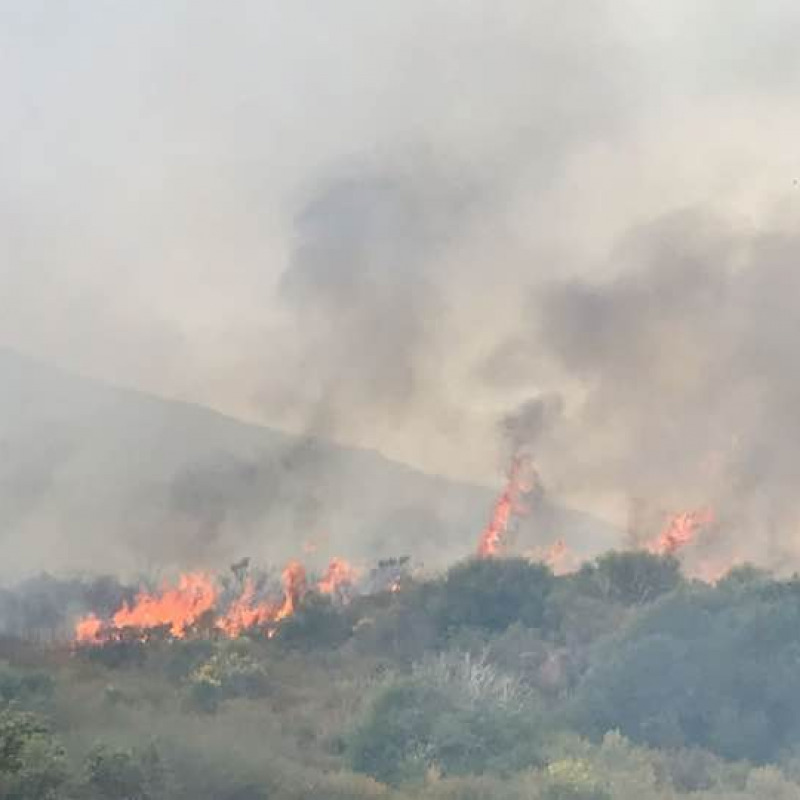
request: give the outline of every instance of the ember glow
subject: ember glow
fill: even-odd
[[[655,541],[650,544],[648,548],[651,552],[661,555],[673,554],[693,541],[701,529],[711,524],[714,519],[713,513],[708,508],[694,511],[676,514],[671,517]]]
[[[518,456],[513,459],[505,488],[495,503],[491,520],[480,536],[478,547],[478,556],[484,558],[498,555],[504,548],[506,536],[512,516],[524,516],[531,512],[523,497],[532,491],[536,484],[536,473],[530,458],[523,456]]]

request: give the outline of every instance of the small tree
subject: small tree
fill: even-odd
[[[59,791],[67,779],[67,766],[64,751],[43,720],[35,715],[7,708],[0,712],[0,797],[7,797],[19,800],[48,800],[59,797]]]
[[[447,574],[436,597],[432,598],[440,629],[446,632],[462,626],[481,628],[491,631],[503,631],[516,621],[530,628],[540,628],[545,622],[546,600],[554,585],[554,576],[546,566],[518,558],[506,559],[487,558],[471,560],[453,567]]]
[[[625,605],[638,605],[651,602],[660,596],[677,588],[682,580],[679,563],[674,557],[656,555],[646,552],[611,552],[600,557],[592,564],[584,565],[577,578],[578,583],[587,593],[597,595],[607,600]]]
[[[86,783],[92,797],[102,800],[154,800],[162,796],[164,785],[164,769],[159,755],[155,747],[151,746],[140,751],[109,747],[104,745],[98,745],[86,757]]]

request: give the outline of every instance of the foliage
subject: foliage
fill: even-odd
[[[776,758],[783,749],[800,742],[800,672],[797,667],[800,656],[800,582],[727,585],[719,588],[699,587],[671,594],[649,610],[618,639],[598,649],[593,666],[576,697],[576,707],[586,730],[597,733],[616,728],[636,740],[663,747],[701,746],[729,758],[765,762]]]
[[[206,661],[193,670],[188,679],[188,691],[191,704],[195,709],[207,712],[216,711],[223,700],[239,697],[259,697],[266,693],[268,686],[267,670],[243,649],[234,646],[218,650]]]
[[[601,785],[593,773],[591,766],[586,762],[575,759],[568,759],[551,763],[547,768],[545,784],[541,796],[542,800],[611,800],[611,796]]]
[[[6,662],[0,661],[0,702],[15,702],[27,705],[33,702],[49,698],[53,691],[53,680],[51,676],[40,670],[30,671],[13,667]]]
[[[518,558],[500,559],[471,559],[450,568],[433,599],[436,620],[441,631],[450,633],[461,627],[476,627],[499,633],[517,621],[530,628],[538,628],[544,624],[547,598],[554,585],[554,577],[546,566]]]
[[[444,775],[515,770],[536,763],[539,756],[537,746],[540,738],[539,721],[531,709],[524,705],[497,704],[471,692],[460,692],[427,683],[418,675],[415,680],[404,680],[380,689],[362,723],[356,728],[349,746],[350,761],[354,769],[391,784],[420,780],[432,769]]]
[[[59,797],[58,792],[67,780],[67,765],[63,748],[51,734],[48,726],[40,717],[8,708],[0,712],[0,797],[19,800],[46,800]]]
[[[682,581],[679,562],[673,556],[661,556],[642,551],[633,552],[610,552],[600,557],[594,562],[583,566],[575,579],[583,591],[606,601],[620,603],[624,605],[639,605],[653,601],[662,595],[676,589]]]
[[[439,578],[409,580],[400,591],[357,597],[344,606],[311,593],[271,639],[253,631],[233,642],[199,627],[184,641],[132,631],[119,642],[75,650],[0,638],[0,800],[99,800],[103,798],[185,800],[608,800],[788,800],[800,794],[800,579],[780,580],[752,567],[735,568],[715,586],[682,579],[676,560],[643,553],[612,553],[571,574],[557,577],[544,567],[517,558],[462,562]],[[45,641],[62,586],[49,578],[26,588],[25,613],[42,606],[32,638]],[[111,602],[122,588],[109,581],[86,589]],[[85,591],[75,582],[69,596],[80,598]],[[2,601],[14,607],[13,592]]]
[[[161,796],[165,785],[164,769],[157,749],[152,745],[142,751],[108,747],[104,745],[98,745],[88,754],[85,765],[86,785],[92,797],[98,800],[155,800]]]
[[[335,609],[330,598],[317,594],[312,594],[307,597],[294,614],[282,622],[276,633],[276,640],[286,646],[300,649],[321,648],[326,649],[339,646],[350,637],[352,629],[346,617]]]

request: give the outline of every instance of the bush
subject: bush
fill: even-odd
[[[64,750],[52,735],[44,721],[35,715],[10,709],[0,710],[0,796],[17,800],[48,800],[60,797],[59,791],[67,779],[67,767]]]
[[[244,650],[234,647],[230,647],[216,653],[192,672],[188,680],[188,690],[190,702],[194,709],[206,712],[214,712],[224,700],[239,697],[259,697],[266,693],[268,686],[267,671]]]
[[[570,759],[553,763],[547,767],[545,782],[541,795],[541,800],[612,800],[611,796],[607,790],[601,786],[599,782],[594,776],[590,765],[583,761]]]
[[[470,560],[454,567],[448,572],[433,599],[435,617],[441,632],[449,633],[461,627],[474,627],[499,633],[517,621],[530,628],[540,628],[544,625],[547,598],[554,585],[554,576],[547,567],[521,559],[491,559]]]
[[[729,584],[722,588],[694,587],[662,598],[628,628],[622,636],[597,649],[592,659],[593,663],[577,694],[577,714],[583,729],[596,736],[615,729],[634,740],[658,747],[703,747],[726,758],[764,763],[800,744],[800,672],[797,667],[800,650],[800,583],[790,581],[766,585],[756,582],[734,590]]]
[[[673,556],[661,556],[643,552],[610,552],[597,559],[594,563],[583,566],[575,580],[584,592],[612,602],[616,602],[625,605],[639,605],[654,601],[662,595],[676,589],[682,582],[679,562]]]
[[[281,623],[276,633],[275,640],[289,647],[301,649],[321,648],[328,649],[337,647],[343,643],[351,636],[352,627],[346,616],[334,607],[330,598],[311,593],[303,602],[295,613]]]
[[[379,690],[366,717],[352,735],[348,748],[349,761],[354,769],[389,784],[422,780],[431,769],[444,775],[478,774],[488,771],[507,772],[537,763],[539,756],[539,721],[528,707],[504,707],[492,702],[482,702],[468,696],[408,679]]]
[[[32,672],[24,671],[12,667],[6,662],[0,661],[0,701],[8,703],[14,701],[25,704],[38,700],[49,698],[53,692],[54,684],[52,678],[45,673],[36,671]]]
[[[99,800],[155,800],[163,795],[165,780],[165,773],[161,760],[155,747],[151,746],[143,750],[130,750],[98,745],[88,754],[85,765],[86,783],[90,796]]]

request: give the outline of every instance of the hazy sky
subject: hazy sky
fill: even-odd
[[[0,344],[115,383],[201,403],[251,420],[362,444],[426,469],[485,480],[496,477],[504,454],[497,421],[539,391],[559,391],[567,400],[569,432],[542,446],[548,472],[563,491],[577,494],[641,472],[635,445],[647,440],[661,460],[646,480],[658,483],[675,465],[665,446],[720,410],[721,397],[681,384],[674,429],[651,428],[650,414],[667,378],[649,373],[654,359],[680,374],[683,362],[672,349],[676,330],[701,341],[703,377],[721,341],[746,351],[765,307],[753,303],[752,242],[793,231],[800,200],[800,3],[775,0],[505,0],[394,0],[71,2],[0,2],[0,242]],[[669,303],[695,297],[694,276],[714,274],[722,262],[749,275],[743,284],[705,299],[688,322]],[[784,391],[776,374],[750,374],[756,349],[714,380],[735,384],[743,373],[756,394]],[[722,303],[733,320],[749,315],[748,331],[706,326]],[[627,354],[622,369],[598,344],[596,322],[607,334],[601,345]],[[619,302],[627,329],[622,339],[609,334]],[[634,358],[627,350],[645,332],[654,345]],[[800,298],[781,311],[788,336]],[[787,244],[779,272],[793,269],[794,250]],[[703,455],[719,453],[716,440],[702,443]],[[614,431],[613,458],[601,455]]]

